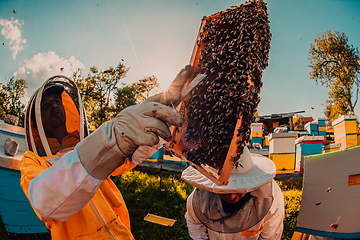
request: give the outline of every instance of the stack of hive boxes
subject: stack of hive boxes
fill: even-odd
[[[251,145],[255,144],[253,143],[259,143],[262,147],[263,145],[263,140],[262,135],[263,123],[252,123],[251,126]]]
[[[326,128],[325,119],[319,118],[318,118],[313,121],[317,126],[317,130],[318,132],[317,136],[322,136],[326,138]]]
[[[293,173],[295,168],[295,140],[297,136],[297,132],[284,132],[280,133],[271,133],[269,136],[269,157],[275,164],[277,169],[277,173]]]
[[[336,120],[332,122],[332,125],[334,129],[334,133],[335,143],[339,143],[341,144],[340,149],[344,149],[356,146],[358,145],[357,140],[357,129],[356,127],[357,117],[353,115],[345,115],[341,116]]]

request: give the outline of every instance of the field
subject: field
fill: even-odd
[[[186,209],[186,200],[188,196],[193,190],[193,186],[181,181],[179,172],[173,172],[143,167],[136,167],[134,170],[124,175],[113,177],[113,180],[120,190],[123,196],[129,210],[131,221],[131,230],[135,239],[139,240],[144,239],[175,239],[179,240],[186,239],[191,239],[188,234],[186,223],[184,216]],[[284,231],[282,239],[291,239],[295,227],[300,206],[302,184],[302,180],[291,180],[289,181],[280,181],[278,182],[283,191],[285,203],[285,208]],[[175,224],[171,228],[142,220],[149,213],[176,220]],[[37,235],[33,234],[17,234],[11,239],[26,240],[35,240],[39,239]],[[1,221],[0,228],[0,239],[9,240],[9,238]]]

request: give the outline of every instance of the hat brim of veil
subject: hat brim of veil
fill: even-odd
[[[249,172],[243,173],[234,173],[234,170],[229,178],[229,182],[227,185],[223,185],[219,186],[213,182],[208,178],[191,166],[187,167],[182,174],[182,179],[186,182],[192,185],[197,188],[211,192],[222,194],[233,193],[244,193],[253,191],[257,189],[263,185],[269,182],[275,177],[276,173],[276,167],[274,162],[268,158],[258,154],[251,154],[251,158],[253,162],[253,166]]]
[[[56,83],[52,83],[45,87],[45,88],[43,92],[43,96],[48,95],[61,95],[64,90],[64,86],[60,84]]]

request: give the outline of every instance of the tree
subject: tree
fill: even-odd
[[[354,109],[357,102],[360,84],[359,78],[360,68],[360,59],[358,49],[348,44],[348,39],[345,33],[327,30],[325,33],[321,33],[321,36],[317,35],[314,39],[314,44],[310,43],[309,57],[311,70],[310,74],[310,78],[315,80],[317,84],[320,83],[329,89],[328,98],[324,112],[327,120],[332,121],[336,119],[340,115],[354,114]],[[353,87],[356,86],[355,100],[353,101]]]
[[[113,115],[114,110],[112,104],[113,106],[112,94],[117,90],[117,86],[120,82],[120,80],[124,78],[129,70],[129,68],[127,68],[121,63],[119,63],[116,68],[110,67],[108,70],[100,71],[94,66],[90,68],[90,72],[86,78],[80,77],[78,72],[74,72],[74,79],[78,87],[84,102],[84,106],[88,116],[89,125],[92,130],[98,127],[104,122],[110,120]]]
[[[25,94],[25,90],[27,87],[27,83],[25,79],[14,79],[14,77],[11,77],[6,85],[0,83],[1,90],[0,88],[0,119],[4,119],[4,118],[6,114],[10,114],[19,117],[19,121],[18,125],[23,126],[24,117],[24,113],[23,111],[25,107],[25,106],[20,100]]]
[[[149,95],[151,93],[158,91],[159,87],[156,77],[152,76],[143,78],[132,84],[126,85],[120,81],[126,77],[126,73],[130,70],[123,65],[120,62],[116,68],[110,67],[108,70],[100,71],[95,67],[91,67],[90,72],[87,77],[82,77],[79,70],[73,73],[74,80],[78,87],[84,103],[85,110],[87,114],[90,129],[96,129],[104,122],[112,119],[119,112],[129,106],[140,103],[146,99]]]
[[[121,111],[129,106],[137,104],[136,97],[135,89],[133,85],[129,86],[124,86],[123,88],[119,88],[115,94],[115,110],[117,113]]]
[[[293,116],[293,120],[294,130],[300,131],[298,130],[304,130],[304,118],[303,116],[299,114],[295,114],[294,118]]]
[[[143,101],[149,97],[151,93],[155,93],[160,89],[159,86],[158,79],[153,75],[151,76],[142,78],[137,82],[133,85],[135,86],[136,98],[138,102],[139,103]]]
[[[158,79],[154,76],[148,76],[150,77],[145,77],[132,84],[128,86],[124,86],[123,88],[118,88],[117,92],[115,92],[115,104],[114,108],[116,114],[117,113],[129,106],[141,103],[142,102],[150,96],[150,93],[154,93],[158,92],[160,88],[159,89]]]

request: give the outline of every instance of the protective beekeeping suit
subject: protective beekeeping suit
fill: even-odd
[[[172,108],[165,105],[178,99],[183,85],[187,78],[192,66],[186,66],[178,75],[171,85],[168,91],[153,97],[138,105],[132,106],[123,110],[112,120],[105,123],[93,133],[88,133],[85,113],[78,90],[74,82],[64,76],[55,76],[49,79],[34,93],[28,105],[25,119],[26,135],[29,151],[25,152],[21,164],[21,186],[39,218],[44,221],[51,233],[53,239],[133,239],[130,229],[130,222],[127,208],[120,192],[108,176],[125,173],[157,151],[157,146],[162,144],[158,137],[168,141],[171,137],[168,125],[180,126],[183,121],[181,115]]]
[[[263,239],[280,240],[283,230],[284,206],[283,196],[280,188],[273,178],[276,173],[276,168],[274,163],[269,159],[257,154],[250,154],[249,150],[245,147],[244,151],[234,168],[230,176],[228,185],[224,186],[218,186],[194,168],[189,167],[183,171],[182,179],[196,187],[187,200],[187,211],[185,215],[190,236],[194,239],[200,239],[233,240],[244,239],[248,240]]]

